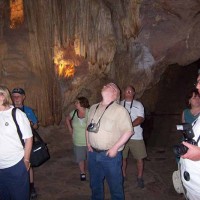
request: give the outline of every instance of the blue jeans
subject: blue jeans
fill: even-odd
[[[124,200],[123,180],[122,175],[122,168],[121,170],[122,162],[122,156],[121,151],[117,153],[116,157],[112,158],[106,156],[106,152],[100,152],[102,153],[94,152],[88,152],[88,168],[90,175],[90,186],[92,191],[92,195],[91,200],[103,200],[104,198],[104,180],[105,178],[107,182],[110,190],[112,200]]]
[[[29,173],[26,169],[23,159],[15,165],[11,167],[4,169],[0,169],[0,200],[28,200],[30,199],[29,188]]]

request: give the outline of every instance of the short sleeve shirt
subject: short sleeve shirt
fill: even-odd
[[[10,167],[14,165],[20,161],[23,158],[24,154],[24,149],[19,138],[19,136],[17,132],[17,129],[12,116],[12,108],[8,109],[10,110],[3,111],[1,112],[0,119],[0,125],[1,123],[0,130],[0,169],[2,169]],[[25,139],[32,137],[32,131],[30,125],[30,123],[25,113],[18,109],[16,111],[16,119],[19,125],[20,129],[22,133],[22,138]]]
[[[31,108],[27,106],[23,106],[23,110],[26,114],[29,120],[30,121],[34,124],[38,123],[38,120],[34,112]]]
[[[126,101],[122,100],[124,101],[121,101],[121,105],[125,106],[125,107],[130,114],[132,122],[138,117],[140,117],[144,118],[144,109],[143,104],[136,100],[133,100],[133,102],[129,101],[131,102]],[[141,126],[139,125],[135,127],[134,128],[134,135],[132,135],[131,139],[138,140],[143,140],[143,130]],[[132,103],[132,108],[131,106]]]
[[[126,109],[122,106],[115,102],[112,104],[105,110],[105,108],[101,108],[101,106],[97,107],[98,104],[93,105],[90,109],[89,112],[88,120],[87,124],[88,124],[93,120],[94,123],[97,123],[100,117],[102,116],[100,123],[99,131],[97,133],[89,132],[88,131],[88,135],[89,143],[90,143],[92,147],[102,150],[106,150],[109,149],[114,146],[114,145],[120,138],[124,133],[133,131],[132,124],[129,114]],[[120,151],[122,150],[124,146],[123,146],[118,150]]]
[[[74,109],[70,114],[71,118],[73,115],[73,113],[74,115],[73,120],[72,119],[73,133],[73,144],[77,146],[86,146],[86,138],[85,134],[87,118],[88,114],[88,109],[86,109],[86,111],[85,118],[80,118],[78,117],[77,112],[75,112],[76,111]],[[75,114],[74,113],[74,112],[76,113]]]

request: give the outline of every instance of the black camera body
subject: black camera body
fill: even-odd
[[[99,123],[92,123],[92,122],[88,125],[87,130],[88,132],[92,132],[97,133],[99,129],[99,125],[100,127]]]
[[[180,124],[176,126],[178,131],[182,131],[181,132],[183,135],[183,141],[187,142],[193,145],[196,145],[197,147],[197,142],[193,139],[194,135],[193,128],[192,130],[192,125],[189,123],[183,123],[181,124]],[[186,152],[187,154],[188,149],[185,145],[181,144],[176,144],[178,145],[174,145],[173,150],[176,156],[179,157],[185,154]]]

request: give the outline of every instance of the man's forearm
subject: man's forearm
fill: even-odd
[[[117,142],[114,146],[114,147],[118,149],[124,145],[134,133],[130,131],[125,133],[124,133]]]
[[[143,117],[137,117],[132,123],[133,127],[137,126],[143,123],[144,119]]]

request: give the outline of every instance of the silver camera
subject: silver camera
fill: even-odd
[[[97,123],[92,123],[92,122],[88,125],[87,130],[88,132],[92,132],[97,133],[99,129],[100,124],[99,123],[95,124]]]

